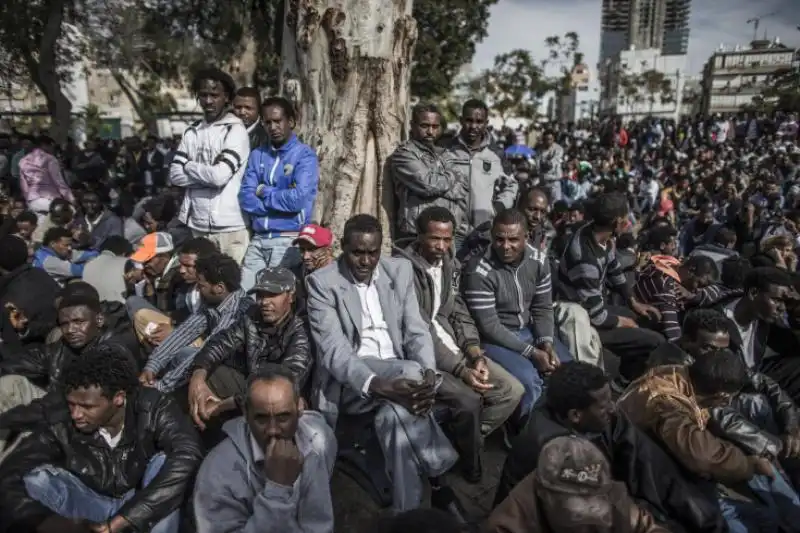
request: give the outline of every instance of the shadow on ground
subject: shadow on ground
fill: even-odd
[[[486,449],[482,452],[483,468],[483,480],[477,484],[466,483],[457,472],[445,476],[446,482],[454,489],[473,522],[480,522],[487,517],[491,508],[505,457],[501,439],[492,437],[486,442]],[[388,512],[379,508],[369,495],[350,478],[337,469],[334,474],[331,486],[335,517],[335,533],[380,533],[370,531],[370,527],[375,520]]]

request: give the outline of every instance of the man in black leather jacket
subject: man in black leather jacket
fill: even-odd
[[[513,487],[536,468],[540,450],[550,439],[575,433],[591,440],[610,460],[614,479],[625,483],[631,495],[639,505],[646,507],[659,522],[667,523],[671,532],[719,533],[727,530],[716,501],[712,485],[707,492],[699,485],[684,478],[677,464],[668,454],[633,424],[623,413],[616,410],[608,380],[602,369],[584,362],[571,362],[563,364],[551,374],[545,396],[532,411],[526,427],[514,438],[502,472],[495,499],[495,505],[504,500]]]
[[[800,480],[800,470],[795,459],[800,457],[800,413],[791,397],[772,379],[763,373],[749,370],[750,382],[748,386],[735,395],[729,405],[709,408],[710,418],[709,429],[718,436],[735,443],[751,455],[788,459],[783,464],[795,484]],[[648,361],[648,368],[664,365],[690,365],[694,360],[716,350],[730,348],[737,352],[738,348],[732,341],[730,330],[736,327],[720,312],[713,309],[694,309],[684,319],[682,337],[674,344],[664,344],[652,353]]]
[[[0,442],[0,453],[4,448],[10,431],[26,431],[43,420],[42,405],[35,401],[47,392],[58,389],[64,364],[70,357],[80,355],[99,344],[113,343],[135,362],[125,336],[117,329],[108,329],[99,300],[80,294],[67,294],[58,302],[58,323],[63,337],[54,343],[28,348],[3,345],[0,366]],[[130,339],[134,339],[131,331]]]
[[[137,381],[137,370],[128,355],[112,344],[93,347],[77,357],[71,357],[62,374],[63,392],[58,399],[51,395],[51,407],[47,410],[48,424],[24,439],[0,466],[0,531],[19,533],[29,532],[46,533],[147,531],[151,533],[177,533],[179,524],[178,510],[202,457],[198,435],[189,420],[170,398],[153,389],[141,388]]]
[[[279,364],[290,370],[300,390],[304,392],[314,363],[309,343],[308,327],[304,319],[298,316],[293,309],[296,281],[294,274],[284,266],[262,269],[256,276],[256,283],[249,293],[256,295],[257,305],[226,329],[211,337],[198,353],[194,360],[189,392],[190,410],[200,426],[213,415],[236,408],[236,394],[226,398],[218,398],[209,405],[206,398],[215,397],[205,380],[222,364],[228,365],[246,376],[253,375],[260,366],[266,363]]]

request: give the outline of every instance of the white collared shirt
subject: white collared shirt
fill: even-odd
[[[375,281],[379,278],[377,268],[368,283],[355,283],[361,305],[361,342],[356,355],[362,358],[371,357],[386,360],[396,358],[395,351],[384,316]]]
[[[441,306],[442,283],[443,271],[441,262],[437,265],[432,265],[427,268],[427,272],[432,278],[434,286],[434,296],[433,307],[431,317],[432,323],[437,336],[448,350],[450,350],[457,355],[460,351],[455,341],[452,337],[440,324],[437,318],[438,312]]]
[[[115,449],[121,440],[124,429],[124,425],[115,436],[112,436],[108,430],[102,427],[97,430],[99,434],[106,442],[111,449]]]

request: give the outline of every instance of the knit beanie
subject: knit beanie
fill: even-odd
[[[6,271],[11,271],[25,264],[28,259],[28,247],[26,243],[22,238],[15,235],[6,235],[0,239],[0,268]]]

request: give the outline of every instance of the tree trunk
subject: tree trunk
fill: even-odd
[[[28,49],[23,49],[23,57],[32,80],[45,98],[51,119],[50,136],[60,143],[66,142],[70,128],[72,104],[63,92],[61,86],[61,80],[57,72],[56,46],[61,33],[64,16],[65,0],[53,0],[49,5],[48,14],[42,34],[41,40],[38,44],[38,50]]]
[[[158,127],[156,119],[144,108],[136,91],[131,82],[130,84],[122,72],[115,70],[111,70],[112,76],[121,90],[128,100],[137,115],[149,134],[154,135],[158,135]]]
[[[283,95],[296,104],[298,115],[298,135],[317,152],[320,164],[320,183],[313,220],[329,226],[337,237],[341,237],[344,224],[353,214],[368,213],[378,217],[389,235],[395,218],[393,185],[385,166],[388,157],[407,134],[411,60],[417,34],[415,21],[411,15],[413,0],[286,0],[282,46],[281,86]]]

